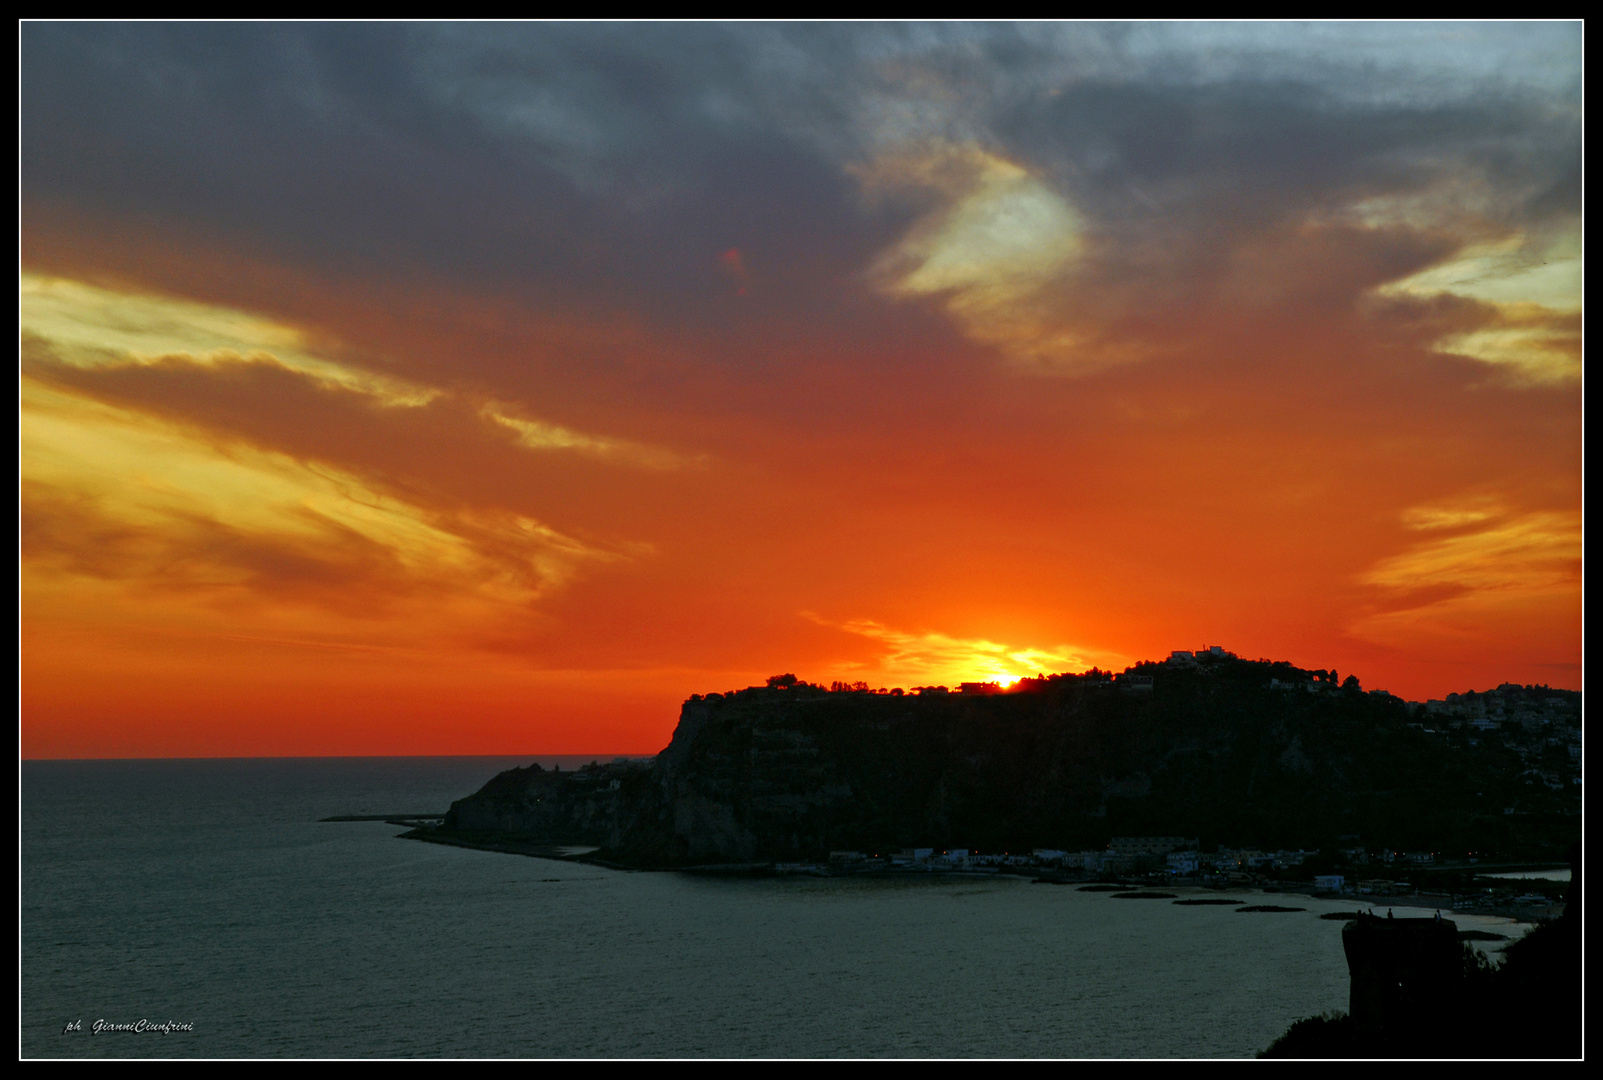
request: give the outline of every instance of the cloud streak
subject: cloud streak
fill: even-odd
[[[363,371],[310,353],[297,330],[240,312],[24,275],[21,296],[23,348],[20,419],[22,556],[30,573],[92,577],[133,589],[189,594],[210,605],[237,606],[244,601],[320,607],[350,618],[385,619],[421,604],[479,610],[479,618],[513,619],[587,567],[644,556],[649,544],[581,541],[511,506],[441,497],[450,480],[410,473],[353,431],[391,429],[390,440],[451,438],[505,448],[503,454],[571,452],[625,467],[676,469],[681,459],[672,453],[524,418],[510,404],[461,402],[458,394]]]
[[[1379,591],[1384,598],[1377,610],[1355,621],[1351,631],[1361,637],[1393,644],[1437,636],[1496,643],[1509,626],[1529,623],[1534,615],[1544,623],[1553,617],[1580,619],[1578,600],[1581,575],[1582,520],[1579,512],[1557,511],[1508,512],[1481,502],[1461,507],[1419,507],[1403,515],[1408,526],[1434,535],[1378,562],[1359,577],[1360,584]]]

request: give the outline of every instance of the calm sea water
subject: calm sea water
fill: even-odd
[[[1352,905],[1297,897],[1268,898],[1309,912],[1241,915],[1228,907],[1178,907],[1163,901],[1129,901],[1011,878],[717,880],[670,873],[630,873],[397,840],[398,828],[380,823],[318,824],[333,814],[437,812],[522,757],[114,762],[25,762],[21,767],[21,1054],[26,1057],[398,1057],[402,1056],[637,1057],[1229,1057],[1254,1055],[1297,1018],[1347,1006],[1348,982],[1338,923],[1315,916]],[[90,1032],[95,1022],[141,1021],[193,1024],[192,1032]],[[1460,926],[1521,933],[1506,920],[1459,916]]]

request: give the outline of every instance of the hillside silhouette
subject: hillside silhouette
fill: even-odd
[[[962,693],[877,691],[860,684],[828,688],[777,675],[767,686],[690,697],[669,746],[652,763],[624,762],[560,774],[533,766],[503,774],[451,808],[445,831],[516,836],[543,843],[599,845],[618,861],[642,865],[819,858],[839,849],[874,851],[917,845],[1000,851],[1103,846],[1110,835],[1182,835],[1199,838],[1204,848],[1223,843],[1333,850],[1352,836],[1373,847],[1555,857],[1579,832],[1579,788],[1532,781],[1531,750],[1516,739],[1422,723],[1421,709],[1388,694],[1364,692],[1352,676],[1230,657],[1184,666],[1143,663],[1116,677],[1099,671],[1022,680],[1010,689],[972,684]]]

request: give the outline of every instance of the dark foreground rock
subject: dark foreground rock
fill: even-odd
[[[1360,914],[1342,931],[1351,977],[1349,1010],[1299,1020],[1260,1056],[1279,1058],[1577,1058],[1581,1056],[1582,996],[1580,848],[1572,848],[1572,882],[1564,914],[1503,949],[1501,965],[1495,966],[1465,941],[1481,934],[1459,930],[1451,920],[1419,919],[1392,920]]]

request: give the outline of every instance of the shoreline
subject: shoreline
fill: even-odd
[[[441,835],[441,830],[427,827],[412,827],[406,832],[398,834],[397,838],[475,850],[568,862],[580,862],[625,872],[641,872],[657,868],[625,864],[602,858],[594,858],[591,853],[576,854],[563,849],[578,845],[551,845],[513,839],[496,839],[459,834]]]
[[[1563,916],[1566,904],[1562,901],[1545,904],[1517,904],[1486,902],[1461,896],[1457,897],[1434,894],[1341,894],[1315,890],[1310,887],[1297,888],[1293,883],[1278,883],[1272,886],[1274,892],[1297,894],[1334,902],[1351,903],[1354,909],[1405,908],[1420,910],[1439,910],[1445,917],[1454,914],[1506,918],[1525,923],[1536,923]]]
[[[603,848],[577,854],[568,849],[576,845],[557,845],[443,830],[437,827],[418,826],[412,821],[393,821],[409,829],[395,838],[489,852],[592,865],[623,872],[680,872],[707,876],[756,877],[895,878],[932,875],[975,878],[1005,876],[1027,878],[1034,883],[1068,886],[1107,884],[1134,889],[1162,887],[1196,888],[1214,892],[1249,889],[1268,895],[1298,895],[1331,902],[1351,903],[1354,910],[1386,907],[1441,911],[1444,915],[1455,914],[1489,916],[1533,923],[1560,917],[1566,908],[1563,902],[1518,905],[1434,894],[1344,894],[1318,890],[1303,882],[1268,880],[1221,885],[1196,879],[1156,881],[1138,877],[1111,877],[1083,872],[1078,874],[1044,868],[1009,867],[881,866],[854,868],[818,863],[783,863],[772,861],[733,863],[642,864],[622,862],[601,854]]]
[[[591,865],[624,872],[674,872],[716,876],[772,877],[902,877],[910,874],[970,877],[1018,876],[1036,877],[1033,871],[1010,868],[963,869],[943,867],[878,867],[844,871],[824,864],[801,863],[793,864],[770,861],[733,863],[640,864],[620,862],[599,854],[604,848],[581,853],[564,850],[578,845],[552,845],[514,839],[495,839],[488,836],[450,832],[428,827],[411,827],[396,838],[483,851]]]

